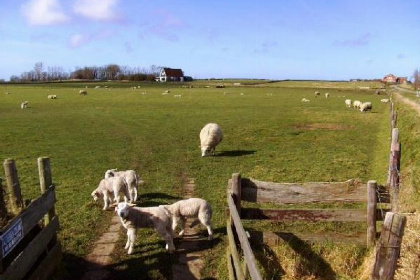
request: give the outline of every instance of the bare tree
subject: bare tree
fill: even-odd
[[[414,89],[416,90],[420,90],[420,73],[419,69],[416,69],[414,72],[413,77],[413,81]]]
[[[41,62],[37,62],[36,64],[35,62],[34,68],[35,76],[35,80],[39,81],[42,80],[43,76],[43,63]]]

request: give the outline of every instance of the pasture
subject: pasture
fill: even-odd
[[[61,230],[59,236],[63,246],[64,254],[60,278],[76,279],[82,274],[83,257],[89,253],[98,235],[105,230],[113,212],[101,210],[102,204],[91,199],[90,194],[97,186],[105,171],[112,168],[137,170],[145,184],[139,188],[139,205],[146,206],[171,203],[182,197],[185,178],[194,178],[196,186],[195,195],[210,201],[214,210],[213,224],[216,238],[209,246],[202,277],[221,279],[226,278],[225,243],[225,217],[227,181],[232,173],[239,172],[246,177],[278,182],[339,181],[356,178],[364,182],[372,178],[382,184],[386,180],[389,143],[389,105],[379,102],[385,95],[373,95],[374,91],[359,90],[357,86],[313,87],[306,84],[282,87],[282,83],[217,87],[200,81],[192,88],[171,84],[163,85],[141,84],[141,88],[133,89],[134,83],[109,84],[110,88],[92,89],[96,84],[84,83],[24,85],[0,85],[0,154],[2,159],[11,158],[16,160],[24,198],[36,197],[38,181],[36,157],[50,156],[53,180],[57,188],[57,213],[60,219]],[[171,279],[171,265],[175,260],[164,251],[164,241],[152,230],[139,230],[134,255],[125,256],[123,237],[117,245],[113,270],[118,277],[132,279],[140,274],[141,279]],[[354,249],[346,251],[329,246],[314,251],[327,252],[338,264],[332,267],[344,279],[355,279],[366,252]],[[215,157],[201,158],[198,135],[201,129],[207,122],[216,122],[222,127],[225,137],[217,148]],[[346,98],[373,102],[373,111],[366,113],[344,106]],[[281,266],[288,271],[287,264],[288,255],[283,255]],[[29,102],[28,109],[20,109],[20,103],[25,100]],[[284,253],[271,251],[274,260]],[[88,91],[86,96],[79,95],[80,88]],[[354,262],[350,269],[346,268],[350,257]],[[314,90],[321,91],[321,96],[314,98]],[[51,94],[57,95],[57,99],[46,99]],[[330,92],[330,98],[325,98],[323,92]],[[305,97],[311,102],[300,102]],[[168,88],[171,93],[162,95]]]

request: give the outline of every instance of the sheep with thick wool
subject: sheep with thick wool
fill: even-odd
[[[351,99],[346,99],[345,102],[346,107],[350,108],[352,104],[352,103]]]
[[[133,170],[117,171],[117,169],[111,169],[106,171],[104,176],[105,178],[116,177],[122,177],[126,181],[128,188],[130,196],[129,195],[130,201],[131,202],[135,203],[133,202],[137,201],[138,191],[138,187],[141,182],[140,178],[137,172]]]
[[[121,177],[112,177],[106,178],[101,180],[98,186],[91,194],[91,195],[95,201],[100,197],[103,197],[104,203],[103,210],[107,210],[112,202],[113,201],[119,204],[120,200],[120,192],[123,192],[125,197],[125,201],[129,200],[130,195],[128,189],[126,181]]]
[[[362,112],[371,111],[372,109],[372,103],[370,102],[364,102],[362,103],[361,103],[360,107],[360,111]]]
[[[126,203],[122,202],[117,204],[115,210],[119,217],[124,228],[127,229],[127,242],[124,249],[128,249],[128,254],[132,254],[136,236],[137,228],[154,228],[164,239],[166,243],[166,248],[171,254],[176,250],[173,242],[172,219],[170,214],[164,206],[150,207],[133,207]]]
[[[179,234],[181,237],[184,233],[185,223],[187,218],[193,218],[196,220],[191,224],[191,228],[198,223],[198,221],[206,227],[208,232],[208,239],[212,240],[213,236],[213,232],[211,227],[212,209],[210,204],[206,200],[199,198],[191,198],[187,199],[181,200],[169,205],[163,205],[170,213],[172,217],[173,224],[172,225],[172,230],[175,231],[179,221],[180,223],[181,230]]]
[[[200,144],[202,155],[203,157],[209,155],[211,152],[214,156],[216,146],[222,141],[223,137],[223,133],[219,125],[215,123],[207,123],[202,129],[199,134],[200,140],[201,146]]]

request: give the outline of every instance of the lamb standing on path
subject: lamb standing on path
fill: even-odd
[[[185,223],[187,218],[194,218],[199,220],[207,229],[209,235],[207,239],[212,240],[213,236],[213,232],[211,227],[211,223],[212,211],[211,206],[206,200],[198,198],[191,198],[187,199],[181,200],[169,205],[163,205],[170,213],[172,217],[173,224],[172,225],[172,229],[174,232],[180,220],[181,230],[179,234],[181,237],[184,233]],[[196,221],[191,224],[192,228],[196,223]]]
[[[155,228],[158,233],[166,240],[166,248],[171,254],[176,250],[173,242],[172,219],[170,214],[163,206],[151,207],[131,207],[126,203],[122,203],[118,203],[115,209],[116,212],[120,218],[123,227],[127,229],[127,241],[125,249],[128,249],[128,254],[132,254],[136,235],[137,228]]]
[[[214,156],[216,146],[222,141],[223,137],[223,133],[219,125],[215,123],[209,123],[204,126],[200,132],[199,136],[200,138],[202,155],[203,157],[209,155],[211,152]]]
[[[137,172],[133,170],[117,171],[117,169],[110,169],[105,172],[105,178],[116,177],[122,177],[126,181],[130,195],[129,198],[130,198],[130,202],[134,203],[137,199],[138,193],[138,187],[141,181],[139,176]]]
[[[104,203],[103,210],[107,210],[110,204],[109,203],[113,200],[118,203],[120,201],[120,197],[119,192],[123,192],[125,197],[125,201],[129,200],[130,195],[128,191],[128,187],[126,181],[121,177],[109,177],[111,178],[102,179],[99,184],[99,185],[91,194],[91,195],[95,201],[100,197],[103,197]],[[112,200],[112,196],[113,193],[113,198]]]

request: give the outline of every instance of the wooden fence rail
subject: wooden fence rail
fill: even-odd
[[[15,217],[1,230],[0,243],[1,247],[0,258],[0,280],[35,279],[47,279],[59,263],[61,259],[61,246],[57,239],[57,232],[59,228],[59,223],[58,218],[53,210],[56,201],[55,188],[52,183],[50,166],[48,157],[38,158],[38,165],[41,189],[41,195],[30,203],[26,208],[16,201],[23,200],[17,178],[17,169],[14,161],[8,158],[4,163],[6,177],[14,179],[7,180],[9,193],[11,197],[13,211],[22,206],[19,214]]]

